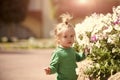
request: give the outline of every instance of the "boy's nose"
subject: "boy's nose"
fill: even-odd
[[[68,41],[72,41],[74,39],[70,38],[69,37]]]

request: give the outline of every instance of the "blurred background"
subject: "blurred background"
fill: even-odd
[[[0,64],[0,80],[55,80],[55,76],[47,76],[45,75],[44,68],[48,66],[49,65],[50,57],[52,52],[55,47],[55,41],[53,35],[53,29],[57,23],[61,21],[59,16],[64,13],[70,13],[73,17],[72,21],[70,22],[74,25],[81,22],[86,16],[90,16],[93,13],[100,13],[104,14],[108,13],[112,13],[112,6],[116,7],[116,6],[120,5],[120,0],[0,0]]]
[[[59,16],[64,13],[70,13],[73,17],[71,23],[75,24],[81,22],[85,17],[90,15],[93,13],[104,13],[102,14],[111,13],[112,11],[112,7],[115,6],[115,7],[119,5],[120,5],[120,1],[118,0],[0,0],[0,42],[19,42],[20,40],[29,41],[30,44],[38,44],[38,43],[32,43],[34,42],[38,42],[33,40],[42,40],[45,46],[46,41],[44,40],[51,41],[48,43],[53,43],[51,42],[55,41],[50,39],[53,37],[53,29],[58,22],[60,22],[60,18]],[[41,43],[39,43],[39,45],[41,45]],[[49,44],[52,45],[53,48],[53,44]],[[40,47],[39,46],[35,46],[38,47]]]

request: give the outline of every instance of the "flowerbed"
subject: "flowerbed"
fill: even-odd
[[[81,52],[86,48],[90,49],[90,51],[88,57],[89,58],[93,61],[93,67],[89,68],[91,69],[86,69],[85,73],[90,76],[93,80],[107,80],[110,76],[116,74],[114,73],[120,72],[120,6],[116,6],[118,7],[113,7],[113,13],[103,14],[97,14],[95,13],[90,16],[87,16],[83,21],[83,22],[76,24],[75,29],[76,33],[76,37],[77,41],[74,47],[75,47],[77,51]]]

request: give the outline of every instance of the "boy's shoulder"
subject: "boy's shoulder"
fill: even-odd
[[[60,53],[64,51],[62,48],[58,47],[56,47],[56,49],[52,52],[55,53]]]
[[[57,48],[53,51],[53,54],[62,55],[66,52],[64,48],[59,47],[55,47]]]

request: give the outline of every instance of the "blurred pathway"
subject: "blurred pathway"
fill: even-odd
[[[54,49],[43,49],[41,50],[21,50],[17,51],[19,50],[15,51],[0,51],[0,80],[55,80],[55,75],[46,75],[43,69],[49,65],[51,54],[53,50]]]

